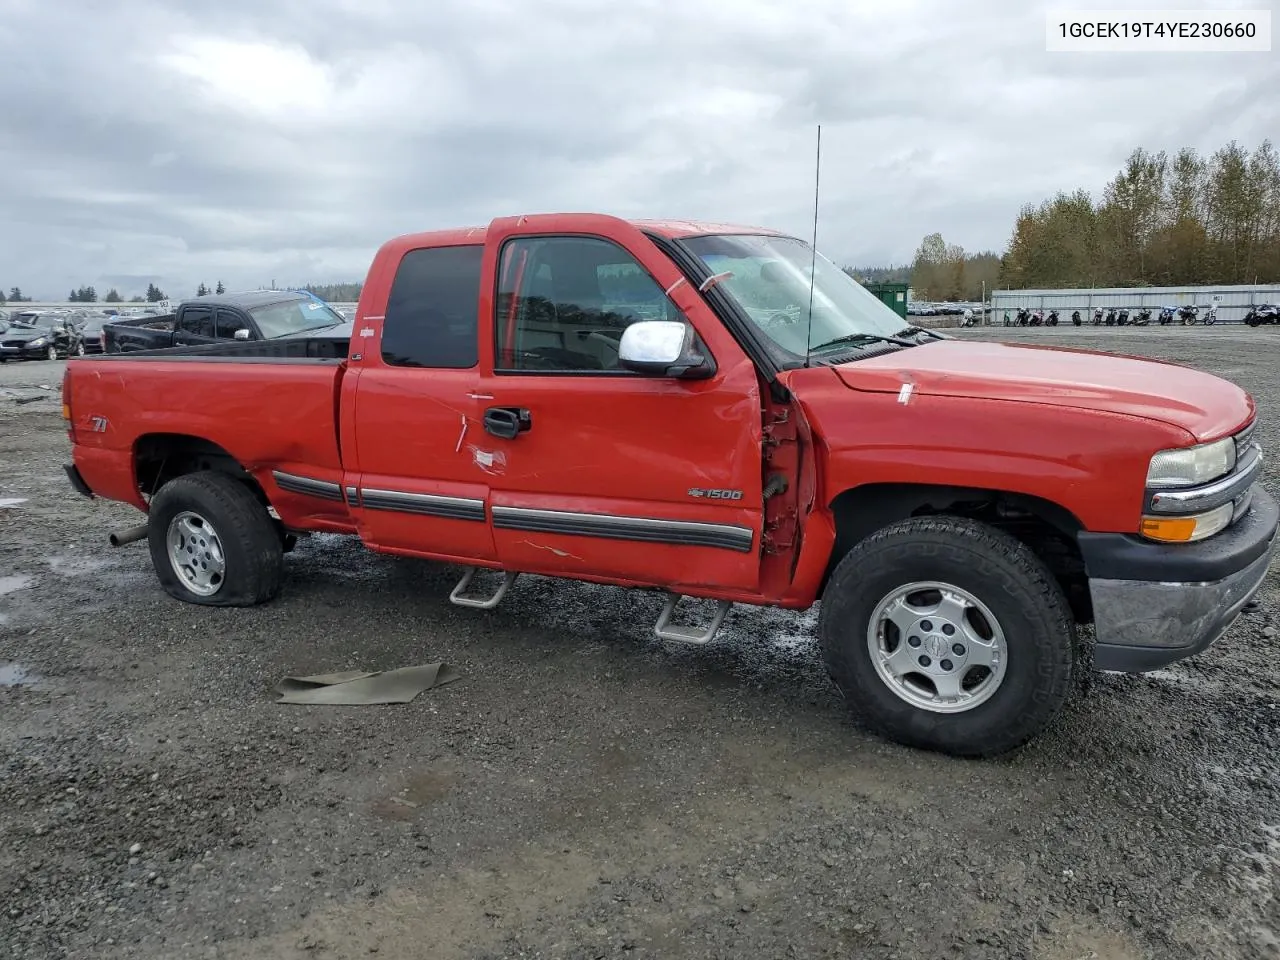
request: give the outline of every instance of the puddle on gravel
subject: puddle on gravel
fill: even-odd
[[[40,676],[32,672],[29,668],[17,663],[0,665],[0,687],[12,687],[33,685],[42,680]]]
[[[4,596],[25,588],[32,583],[32,578],[24,575],[0,576],[0,596]]]
[[[73,576],[92,573],[102,570],[112,565],[112,560],[100,557],[70,555],[72,556],[53,556],[44,558],[53,572],[66,576]]]

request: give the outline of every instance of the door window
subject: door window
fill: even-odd
[[[212,338],[215,334],[211,309],[206,307],[195,307],[187,309],[183,312],[178,329],[186,333],[199,336]]]
[[[241,328],[250,329],[248,325],[235,312],[225,309],[217,309],[216,314],[216,337],[222,339],[233,339],[236,330]]]
[[[643,266],[621,246],[597,237],[520,237],[506,243],[501,256],[495,327],[497,372],[631,374],[618,361],[620,338],[628,325],[639,320],[686,320]]]

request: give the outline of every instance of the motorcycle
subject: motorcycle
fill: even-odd
[[[1117,311],[1113,308],[1107,311],[1104,322],[1106,326],[1115,326],[1117,318]]]
[[[1166,306],[1161,309],[1158,318],[1158,323],[1163,326],[1171,324],[1175,315],[1175,307]]]
[[[1029,309],[1024,307],[1019,309],[1017,313],[1017,325],[1025,327],[1029,325],[1030,313]]]
[[[1092,324],[1096,326],[1102,324],[1104,313],[1103,309],[1099,307],[1094,309],[1092,320]]]
[[[1081,313],[1078,309],[1074,310],[1071,317],[1073,325],[1077,326],[1081,326],[1083,321],[1082,320]]]
[[[1195,305],[1186,305],[1177,310],[1183,325],[1195,325],[1198,321],[1199,307]]]
[[[1053,310],[1048,315],[1045,321],[1047,326],[1057,326],[1059,322],[1059,314],[1057,310]]]
[[[1217,315],[1217,305],[1213,304],[1207,310],[1203,320],[1206,325],[1212,325],[1216,323]]]
[[[1121,309],[1117,314],[1117,326],[1124,326],[1128,324],[1129,316],[1129,311],[1126,309]]]
[[[1280,305],[1274,304],[1265,304],[1261,305],[1251,305],[1251,308],[1244,318],[1244,323],[1253,328],[1265,324],[1275,324],[1280,325]]]
[[[1131,322],[1133,326],[1144,326],[1149,325],[1152,311],[1144,308],[1143,310],[1136,312]]]
[[[1036,310],[1030,315],[1029,325],[1037,327],[1044,325],[1044,315],[1042,310]]]

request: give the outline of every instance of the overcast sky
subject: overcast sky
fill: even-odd
[[[0,284],[45,299],[85,283],[137,294],[153,279],[172,296],[191,295],[200,281],[238,288],[361,279],[377,245],[397,233],[487,221],[496,215],[567,210],[759,223],[810,236],[815,126],[823,124],[821,251],[843,264],[904,263],[931,230],[971,250],[1004,248],[1020,205],[1078,186],[1098,192],[1134,147],[1214,150],[1234,137],[1248,148],[1280,133],[1280,54],[1045,53],[1045,5],[1020,0],[349,0],[0,0]],[[1110,6],[1276,9],[1277,1],[1130,3]]]

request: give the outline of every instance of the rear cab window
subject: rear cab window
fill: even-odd
[[[391,286],[384,315],[380,357],[386,365],[398,366],[465,369],[478,364],[478,319],[483,245],[469,245],[423,248],[410,251],[401,259]]]

